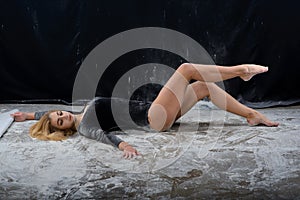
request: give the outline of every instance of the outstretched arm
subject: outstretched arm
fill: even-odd
[[[32,120],[36,119],[34,117],[35,113],[33,112],[16,112],[10,115],[14,118],[15,121],[20,122],[27,120]]]
[[[20,122],[27,120],[38,120],[48,111],[42,111],[38,112],[16,112],[10,115],[15,118],[14,119],[15,121]]]

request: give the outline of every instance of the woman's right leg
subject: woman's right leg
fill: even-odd
[[[215,82],[225,80],[236,77],[240,77],[244,80],[249,80],[253,76],[259,73],[267,72],[267,68],[257,65],[240,65],[232,67],[227,67],[204,65],[186,64],[182,64],[171,77],[166,84],[162,89],[159,94],[155,100],[152,104],[149,110],[148,115],[150,125],[154,130],[162,131],[166,130],[171,127],[180,111],[188,85],[191,80],[195,80],[207,82]]]

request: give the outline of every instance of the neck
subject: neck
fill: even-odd
[[[74,115],[74,124],[77,131],[79,126],[79,125],[82,119],[83,114],[78,114],[80,115]]]

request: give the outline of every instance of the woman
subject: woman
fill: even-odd
[[[56,111],[29,113],[20,112],[12,114],[16,121],[23,121],[29,119],[41,119],[30,128],[30,136],[44,140],[62,140],[73,134],[77,131],[82,135],[105,143],[114,145],[124,152],[124,157],[129,158],[139,154],[137,150],[111,133],[115,128],[132,128],[132,124],[128,123],[129,119],[123,119],[128,105],[132,119],[138,126],[148,126],[157,131],[166,131],[172,126],[174,122],[192,108],[197,102],[205,97],[209,97],[214,104],[220,108],[229,112],[236,114],[245,118],[250,125],[255,125],[262,124],[268,126],[278,126],[278,122],[272,122],[260,113],[243,105],[236,100],[214,83],[236,77],[239,77],[245,81],[249,80],[256,74],[267,72],[269,68],[258,65],[250,65],[248,64],[229,67],[210,65],[204,65],[185,63],[179,67],[160,91],[156,98],[153,102],[149,102],[137,100],[128,100],[113,98],[97,98],[80,114],[74,114],[64,111]],[[115,106],[121,117],[116,120],[111,111],[111,106]],[[190,83],[193,79],[196,82]]]

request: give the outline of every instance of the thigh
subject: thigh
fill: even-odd
[[[162,88],[157,97],[152,104],[149,110],[148,115],[148,119],[150,126],[154,129],[158,131],[163,131],[168,129],[172,126],[181,107],[182,102],[183,102],[186,90],[190,80],[186,78],[188,71],[184,71],[185,68],[179,67],[171,77],[163,88]]]
[[[148,111],[148,120],[151,128],[152,128],[158,131],[164,131],[170,128],[176,119],[177,114],[179,111],[181,106],[180,104],[180,100],[177,99],[175,94],[170,90],[168,88],[164,87],[160,92],[156,99],[153,102],[150,107]]]

